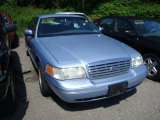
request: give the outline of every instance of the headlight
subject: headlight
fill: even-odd
[[[136,56],[138,57],[132,58],[132,68],[135,68],[140,66],[143,65],[143,58],[140,56]]]
[[[83,68],[82,67],[68,68],[59,68],[53,67],[49,65],[46,65],[46,71],[45,69],[46,73],[47,73],[56,79],[61,80],[74,79],[78,79],[86,77],[86,74]]]

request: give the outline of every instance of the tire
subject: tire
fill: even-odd
[[[18,47],[19,45],[19,38],[17,34],[16,35],[15,33],[14,38],[12,41],[11,45],[11,49],[14,49]]]
[[[160,81],[160,59],[157,55],[150,53],[146,54],[144,54],[143,57],[145,64],[147,64],[148,68],[148,72],[149,72],[147,76],[148,79],[151,79],[156,81]]]
[[[42,69],[40,63],[38,63],[38,77],[39,85],[41,93],[44,97],[48,97],[50,94],[50,88],[48,86],[43,74]]]
[[[13,110],[17,108],[18,104],[17,93],[16,94],[15,83],[14,78],[12,73],[11,72],[10,79],[10,98],[12,105]]]
[[[26,47],[25,52],[26,50],[26,55],[29,56],[29,53],[27,43],[25,41],[25,49]]]
[[[26,47],[26,55],[29,56],[28,49]]]
[[[9,82],[9,86],[6,98],[3,102],[3,106],[4,108],[2,112],[4,115],[5,117],[8,113],[9,115],[13,113],[14,113],[18,106],[18,102],[19,103],[15,87],[14,77],[13,77],[12,73],[8,73],[10,74],[8,77],[10,84]]]

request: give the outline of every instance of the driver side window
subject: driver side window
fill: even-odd
[[[114,20],[113,18],[105,18],[103,19],[102,20],[100,26],[101,28],[102,26],[104,30],[111,30]]]

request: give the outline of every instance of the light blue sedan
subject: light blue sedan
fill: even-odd
[[[50,14],[46,15],[41,15],[36,17],[32,19],[25,30],[25,37],[27,54],[29,54],[35,66],[38,71],[38,77],[40,89],[43,96],[48,96],[51,90],[63,100],[70,103],[92,101],[106,98],[118,95],[125,92],[129,91],[133,89],[138,85],[143,82],[147,74],[147,70],[145,65],[143,64],[143,60],[140,54],[136,51],[128,46],[109,37],[102,35],[101,33],[90,21],[83,17],[74,15],[66,15]]]

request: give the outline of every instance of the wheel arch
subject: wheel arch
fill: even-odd
[[[39,58],[41,57],[35,56],[36,69],[37,71],[39,67],[39,63],[40,64],[43,72],[45,71],[45,59],[44,61]]]
[[[160,58],[160,53],[158,51],[151,49],[147,49],[143,50],[140,50],[140,52],[142,55],[147,54],[153,54]]]

